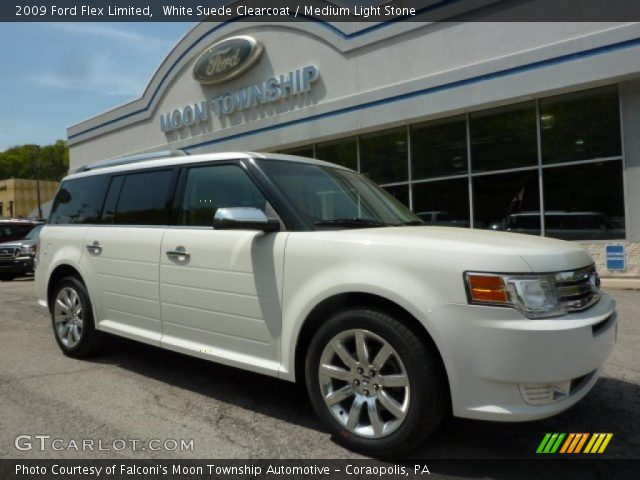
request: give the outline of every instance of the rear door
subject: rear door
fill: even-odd
[[[170,205],[174,188],[175,170],[171,168],[135,172],[111,177],[99,225],[89,227],[85,239],[85,250],[82,261],[84,270],[88,275],[95,306],[98,328],[110,332],[149,343],[158,344],[162,333],[159,300],[159,262],[162,237],[169,223]]]
[[[246,230],[213,230],[212,225],[215,211],[222,207],[252,207],[262,209],[269,217],[278,218],[263,194],[240,164],[217,164],[188,167],[182,173],[183,196],[177,206],[176,225],[167,229],[162,245],[160,264],[160,291],[163,328],[162,346],[260,372],[275,374],[279,366],[279,347],[281,328],[281,299],[284,250],[287,233],[268,233]],[[181,257],[173,252],[185,252]]]

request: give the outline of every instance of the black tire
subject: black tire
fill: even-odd
[[[388,314],[378,311],[363,308],[344,310],[333,315],[318,330],[313,337],[306,357],[305,372],[308,394],[316,412],[331,434],[336,442],[353,451],[376,457],[390,457],[405,456],[423,443],[439,426],[448,409],[449,398],[445,376],[438,354],[402,323]],[[352,330],[364,330],[372,333],[385,341],[394,349],[404,366],[409,385],[408,404],[405,416],[396,430],[380,438],[367,438],[349,430],[336,419],[325,402],[320,381],[319,366],[324,349],[335,336]],[[354,405],[347,398],[345,410]],[[374,369],[374,379],[383,372],[376,373]],[[369,396],[373,395],[367,390],[364,394]],[[353,373],[349,367],[345,364],[345,368]],[[381,387],[374,385],[377,392]],[[342,403],[338,409],[342,413]]]
[[[52,297],[52,303],[50,310],[54,336],[58,345],[64,354],[70,357],[77,358],[84,358],[94,355],[99,352],[103,344],[104,336],[101,332],[95,330],[92,306],[87,289],[81,280],[75,276],[68,276],[59,281],[54,290]],[[56,299],[61,291],[70,288],[77,293],[82,310],[82,328],[79,339],[75,345],[71,346],[66,345],[60,337],[56,328],[55,309],[55,305]]]
[[[16,277],[15,275],[5,274],[4,275],[0,275],[0,281],[6,282],[11,281],[13,281]]]

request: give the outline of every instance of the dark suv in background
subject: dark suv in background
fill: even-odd
[[[37,247],[37,241],[39,232],[42,226],[40,222],[25,220],[0,220],[0,281],[9,281],[18,276],[23,276],[34,272],[34,260]]]

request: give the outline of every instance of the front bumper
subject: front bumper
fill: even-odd
[[[10,259],[4,259],[0,260],[0,275],[4,274],[7,275],[13,275],[17,276],[29,274],[34,272],[34,260],[32,256],[26,256],[22,257],[17,257]]]
[[[614,300],[604,292],[599,302],[584,312],[574,313],[557,318],[532,320],[524,317],[514,309],[507,308],[465,305],[445,305],[430,312],[429,319],[432,325],[434,338],[444,359],[450,382],[454,416],[486,420],[515,421],[534,420],[551,416],[566,410],[584,397],[597,381],[599,370],[613,349],[616,340],[617,320]],[[536,404],[536,393],[556,384],[570,386],[564,395],[559,395],[552,403]]]

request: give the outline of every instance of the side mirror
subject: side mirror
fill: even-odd
[[[217,230],[257,230],[265,232],[276,232],[280,230],[280,222],[276,220],[268,219],[264,212],[257,208],[245,207],[231,207],[227,208],[219,208],[215,213],[213,221],[213,227]]]

